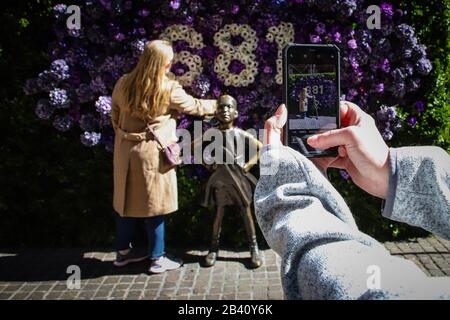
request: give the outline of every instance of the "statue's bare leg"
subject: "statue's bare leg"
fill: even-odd
[[[253,219],[251,207],[242,207],[240,211],[244,221],[245,227],[247,234],[250,248],[251,260],[251,265],[253,268],[257,268],[261,266],[262,262],[258,247],[255,227]]]
[[[217,209],[216,216],[213,225],[212,237],[209,251],[205,259],[205,266],[210,267],[214,265],[217,259],[221,229],[222,222],[224,213],[224,207],[222,206],[218,206]]]

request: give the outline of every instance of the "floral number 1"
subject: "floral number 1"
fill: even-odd
[[[270,27],[266,36],[266,40],[269,42],[276,42],[278,50],[278,54],[276,62],[277,68],[277,73],[275,78],[277,84],[282,84],[282,51],[285,46],[289,43],[294,41],[294,28],[292,23],[281,22],[278,26],[274,26]]]

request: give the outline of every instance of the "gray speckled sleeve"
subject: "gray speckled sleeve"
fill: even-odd
[[[384,209],[383,216],[396,221],[404,222],[411,225],[421,227],[446,239],[450,239],[450,156],[443,150],[437,147],[405,147],[396,149],[390,148],[390,173],[389,190]]]
[[[309,160],[289,147],[268,145],[263,147],[260,162],[261,175],[255,191],[254,202],[257,220],[268,243],[282,258],[281,275],[284,293],[288,299],[373,299],[450,298],[450,280],[441,278],[440,282],[431,283],[421,271],[412,262],[393,256],[377,241],[359,231],[351,213],[343,199],[330,183]],[[378,272],[380,283],[372,287],[371,276],[373,271]]]

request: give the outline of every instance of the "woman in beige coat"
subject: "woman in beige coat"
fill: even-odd
[[[147,124],[155,130],[156,134],[165,146],[176,141],[176,120],[179,113],[202,116],[215,114],[216,100],[198,100],[186,93],[178,82],[171,79],[169,74],[174,54],[169,42],[158,40],[147,43],[136,67],[128,74],[119,79],[115,86],[112,96],[112,124],[116,134],[114,150],[114,187],[113,206],[117,214],[117,252],[115,265],[120,266],[150,258],[151,262],[150,272],[157,273],[178,268],[182,263],[168,259],[165,255],[164,238],[164,216],[178,210],[176,171],[165,163],[158,144],[151,135],[147,134],[145,129]],[[141,253],[132,248],[131,243],[136,223],[139,219],[145,219],[149,243],[149,252]]]

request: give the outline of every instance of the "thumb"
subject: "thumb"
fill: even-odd
[[[343,145],[348,145],[353,143],[356,139],[353,127],[347,127],[341,129],[331,130],[324,133],[315,135],[308,138],[307,143],[311,146],[322,150]]]

